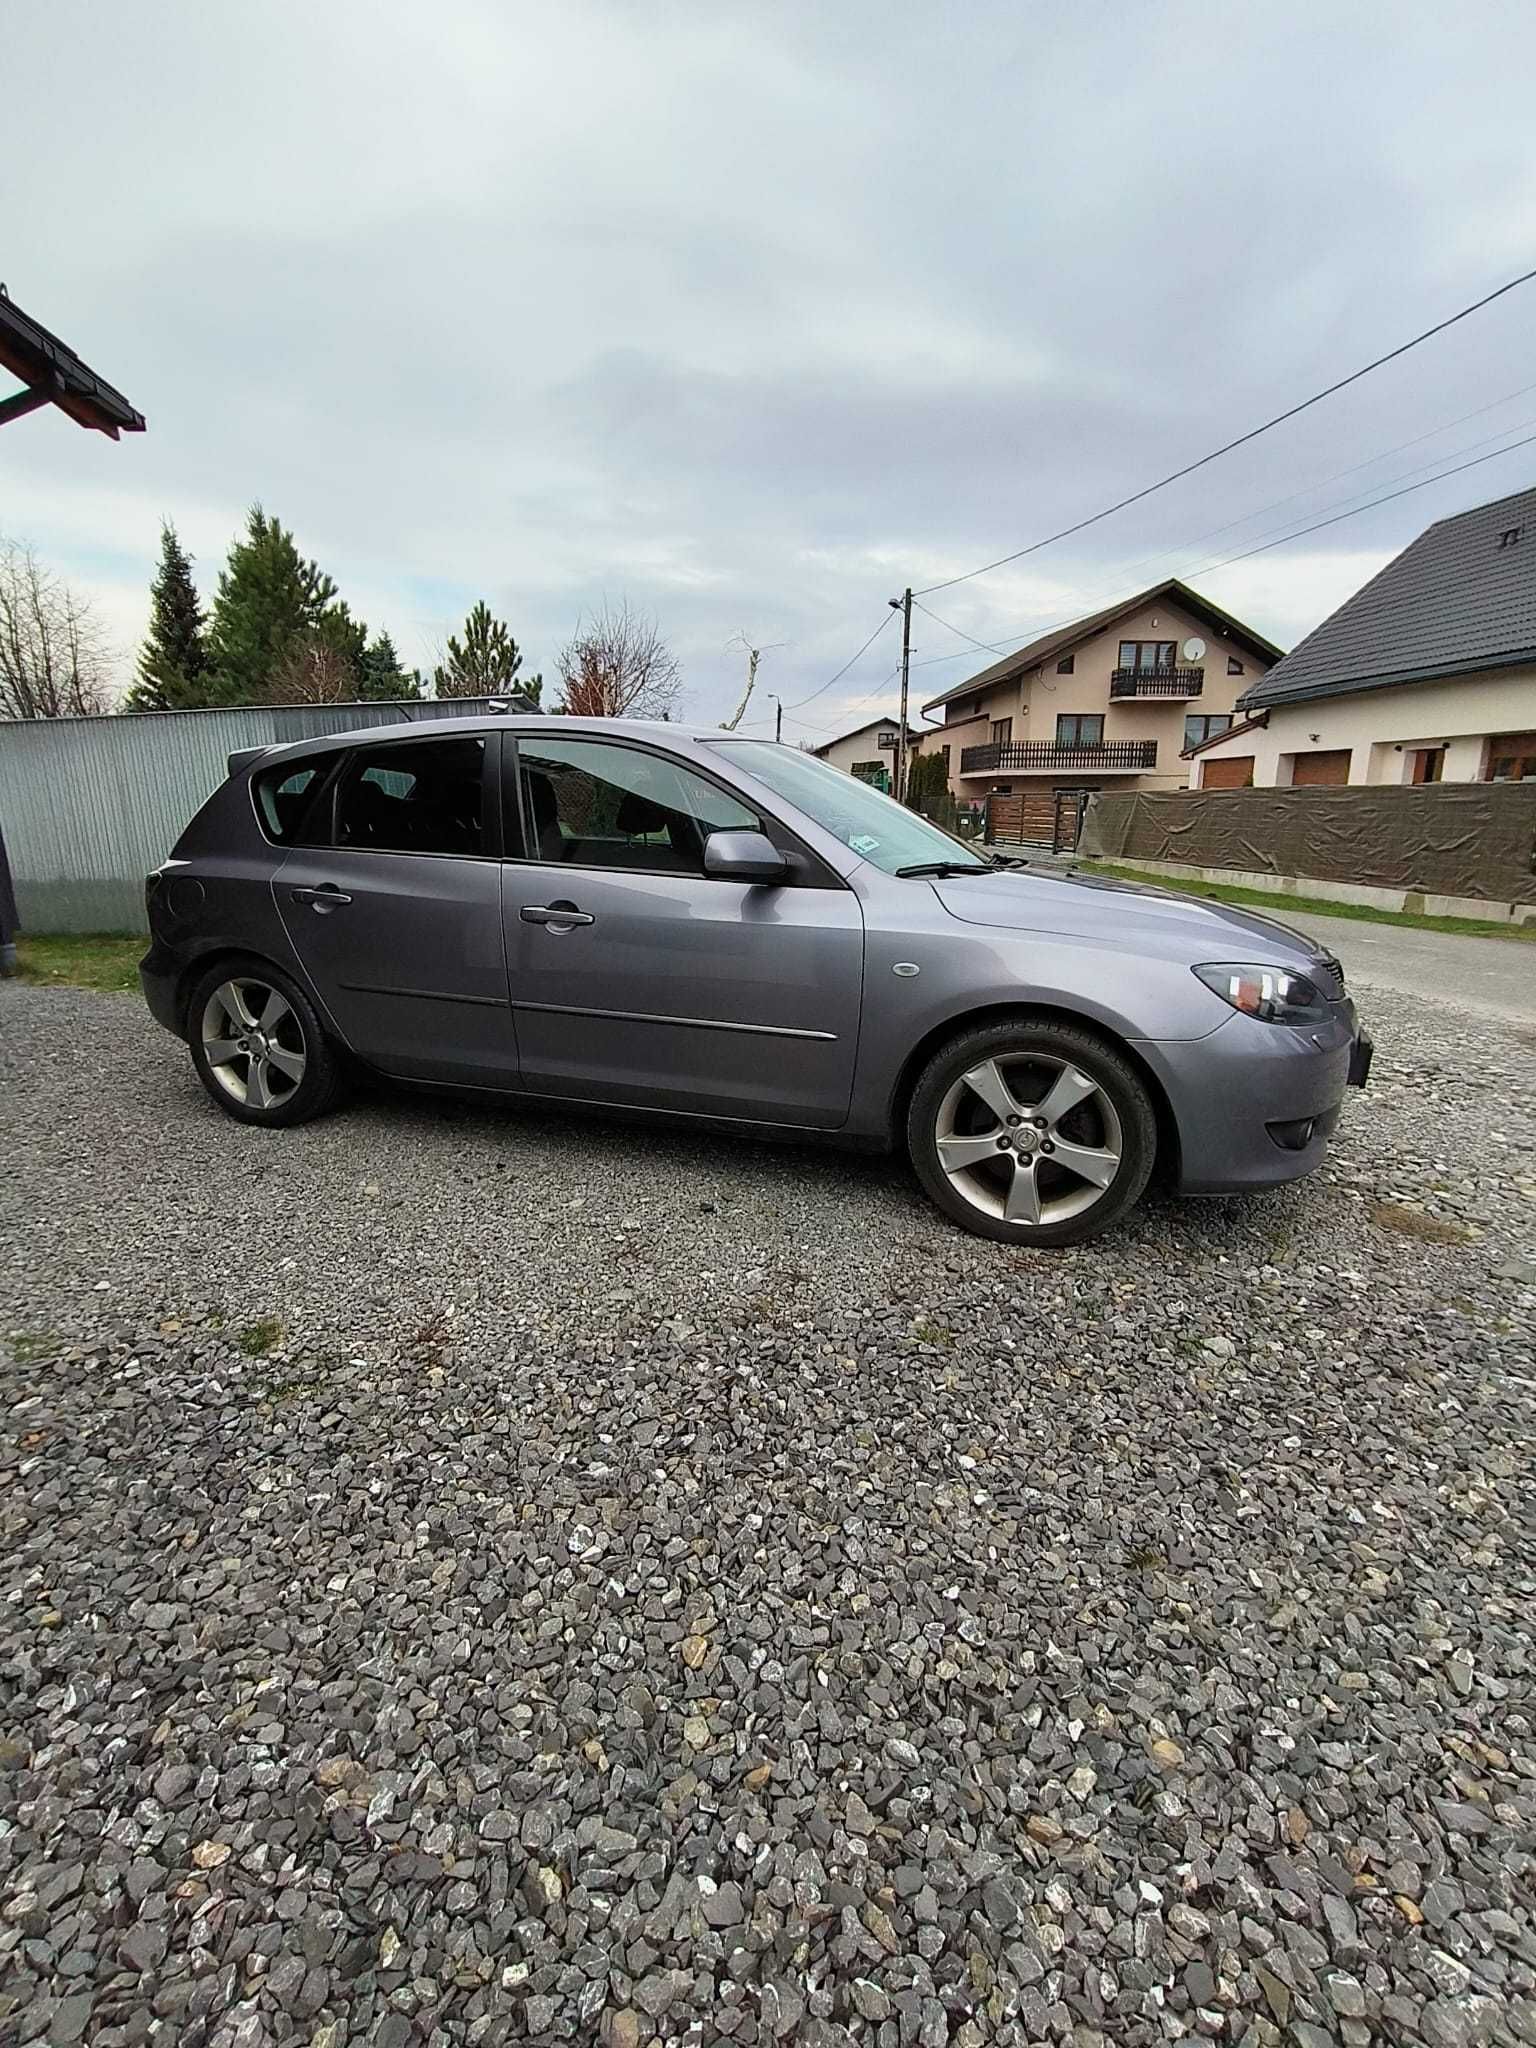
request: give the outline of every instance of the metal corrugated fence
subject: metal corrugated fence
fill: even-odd
[[[226,776],[228,755],[242,749],[417,719],[485,715],[498,700],[478,698],[437,702],[371,703],[194,711],[0,723],[0,830],[8,852],[23,933],[144,932],[143,876],[163,860],[189,819]]]

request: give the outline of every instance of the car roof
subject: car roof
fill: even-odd
[[[565,738],[616,736],[689,743],[743,738],[718,727],[686,725],[670,721],[530,715],[489,715],[401,721],[390,725],[354,727],[341,732],[240,751],[230,757],[232,774],[259,761],[290,759],[342,750],[361,744],[473,736],[497,731]]]

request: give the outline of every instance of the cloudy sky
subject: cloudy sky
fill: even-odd
[[[585,607],[622,595],[652,610],[683,661],[688,716],[720,719],[740,691],[739,633],[766,647],[759,685],[787,705],[786,737],[818,739],[892,701],[895,630],[826,689],[904,583],[935,584],[1084,516],[1327,383],[1536,262],[1536,153],[1530,149],[1536,14],[1523,0],[1424,4],[888,4],[463,0],[105,6],[57,0],[8,21],[6,285],[148,415],[149,432],[114,445],[48,410],[0,434],[0,524],[93,594],[130,663],[164,515],[177,521],[206,593],[252,499],[288,522],[362,615],[425,663],[476,597],[487,596],[545,674]],[[1431,519],[1536,481],[1535,445],[1239,563],[1228,556],[1536,432],[1536,283],[1273,434],[1073,541],[931,597],[913,639],[919,697],[947,688],[984,660],[955,631],[1006,645],[1173,572],[1288,645]]]

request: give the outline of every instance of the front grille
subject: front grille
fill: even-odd
[[[1319,991],[1328,1002],[1343,1001],[1346,993],[1345,978],[1341,964],[1335,955],[1325,953],[1313,965],[1310,974]]]

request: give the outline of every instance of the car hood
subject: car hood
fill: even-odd
[[[945,910],[956,919],[972,924],[1083,937],[1116,936],[1127,941],[1141,935],[1161,952],[1182,951],[1191,963],[1224,959],[1247,959],[1278,964],[1315,960],[1325,949],[1308,935],[1256,911],[1123,880],[1038,869],[1003,871],[975,877],[956,876],[936,879],[932,885]]]

